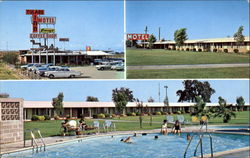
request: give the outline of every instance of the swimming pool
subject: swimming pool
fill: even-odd
[[[31,149],[26,151],[4,155],[2,157],[15,158],[28,158],[32,157],[41,158],[47,157],[74,158],[78,157],[95,158],[97,157],[108,158],[149,158],[153,157],[158,158],[174,158],[183,157],[184,152],[188,142],[186,139],[186,133],[184,133],[180,136],[171,134],[165,136],[157,134],[149,134],[145,136],[139,135],[136,137],[132,137],[133,144],[129,144],[121,142],[120,140],[127,137],[128,135],[104,136],[84,139],[80,142],[76,141],[47,147],[45,152],[33,153]],[[212,134],[214,148],[214,152],[216,152],[234,149],[249,146],[249,136],[243,135],[221,134]],[[192,157],[196,145],[198,141],[196,137],[192,142],[190,148],[187,153],[187,157]],[[204,153],[210,153],[209,142],[209,138],[204,138],[203,145],[204,149]],[[154,140],[155,135],[159,136],[158,140]],[[200,153],[198,150],[198,154]]]
[[[250,127],[248,126],[239,126],[235,125],[223,126],[215,126],[211,125],[207,127],[210,129],[249,129]]]

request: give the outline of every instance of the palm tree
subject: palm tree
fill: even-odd
[[[216,109],[215,117],[222,117],[223,119],[223,123],[228,123],[228,121],[230,121],[233,116],[235,119],[236,115],[231,109],[232,105],[233,104],[228,105],[226,102],[226,100],[221,97],[217,98],[219,99],[219,105]]]
[[[206,108],[206,104],[201,97],[197,96],[196,99],[196,104],[194,106],[194,112],[190,115],[200,118],[203,116],[205,116],[209,119],[212,115],[213,114],[211,110],[211,108],[210,110],[207,106]]]

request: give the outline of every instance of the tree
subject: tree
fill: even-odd
[[[226,102],[226,100],[221,97],[217,98],[219,99],[218,104],[219,102],[219,106],[215,108],[215,117],[222,117],[223,119],[223,123],[228,123],[228,121],[230,121],[233,116],[235,119],[236,115],[231,109],[232,105],[228,105]]]
[[[243,111],[243,110],[245,103],[244,99],[241,95],[240,97],[237,97],[236,100],[236,105],[238,109],[239,110]]]
[[[243,26],[241,26],[237,29],[239,30],[234,34],[234,39],[236,42],[237,47],[243,44],[245,39],[243,33],[242,33],[244,29]]]
[[[0,98],[9,98],[9,94],[5,93],[0,93]]]
[[[149,46],[152,50],[152,47],[154,43],[155,41],[156,43],[156,37],[152,34],[151,34],[148,40],[149,44]]]
[[[132,45],[132,41],[130,40],[126,40],[126,47],[131,47]]]
[[[117,88],[112,90],[112,99],[116,107],[118,112],[120,113],[118,114],[122,114],[124,110],[125,109],[128,102],[130,102],[134,101],[133,92],[131,91],[127,88],[121,87],[123,88],[117,89]]]
[[[180,29],[175,31],[174,34],[174,39],[176,43],[177,46],[179,47],[183,45],[184,43],[188,38],[187,37],[186,28],[182,28]]]
[[[143,102],[138,99],[136,99],[136,105],[138,109],[139,115],[139,120],[140,128],[142,128],[142,122],[143,118],[142,118],[144,110]]]
[[[88,95],[86,101],[89,102],[98,102],[99,101],[97,97],[89,96]]]
[[[18,61],[18,54],[14,52],[8,52],[4,53],[4,54],[2,58],[3,61],[10,64],[16,64]]]
[[[148,100],[148,102],[154,102],[154,99],[150,96]]]
[[[215,91],[210,85],[208,81],[203,82],[196,80],[185,80],[184,82],[183,80],[184,90],[179,90],[176,92],[177,96],[179,96],[178,102],[182,102],[186,101],[191,102],[196,102],[196,98],[197,96],[201,97],[204,102],[211,102],[210,100],[211,96],[215,93]]]
[[[60,92],[57,97],[53,98],[52,101],[52,105],[54,108],[54,114],[55,116],[58,115],[56,116],[61,115],[63,114],[63,100],[64,96],[62,92]]]
[[[137,47],[137,44],[138,40],[132,40],[132,45],[133,47]]]
[[[203,116],[205,116],[209,119],[212,115],[213,114],[212,110],[210,110],[207,106],[206,108],[206,104],[201,97],[197,96],[196,99],[196,104],[194,106],[194,112],[190,115],[200,118]]]

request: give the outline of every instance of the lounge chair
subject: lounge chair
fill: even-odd
[[[93,126],[96,130],[97,128],[98,133],[100,133],[100,129],[99,122],[98,121],[94,121],[93,124]]]
[[[165,118],[167,119],[167,123],[169,123],[174,124],[175,122],[174,121],[174,117],[169,115]]]
[[[103,122],[103,127],[105,132],[109,132],[108,131],[109,128],[111,133],[112,130],[112,126],[113,127],[113,131],[116,131],[116,127],[115,124],[108,120],[105,120],[104,124]]]
[[[185,120],[185,117],[182,115],[177,115],[177,120],[182,124],[190,124],[190,122]]]

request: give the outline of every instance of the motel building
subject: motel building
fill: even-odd
[[[237,46],[236,41],[235,42],[234,38],[223,38],[207,39],[187,40],[185,41],[183,46],[179,47],[177,47],[175,41],[158,41],[154,43],[153,48],[158,49],[178,50],[189,51],[209,52],[235,52],[237,51],[242,53],[246,53],[250,52],[250,39],[249,37],[245,37],[244,43],[243,43],[239,46]]]
[[[64,112],[64,117],[68,115],[72,118],[80,118],[82,115],[86,117],[90,117],[90,118],[97,114],[103,113],[116,114],[117,112],[115,105],[113,102],[63,102]],[[34,115],[48,115],[52,117],[53,117],[53,109],[52,102],[50,101],[23,101],[23,119],[26,120],[30,120],[33,114]],[[187,113],[192,112],[193,110],[194,103],[169,103],[168,110],[169,112],[174,113],[178,111],[184,111]],[[147,108],[150,113],[161,111],[166,111],[166,106],[164,106],[164,103],[154,102],[146,103],[146,102],[142,104],[146,107],[147,104]],[[129,112],[137,112],[138,110],[137,106],[135,102],[129,102],[126,107],[125,111],[124,112],[125,114]],[[208,108],[209,107],[218,106],[218,103],[207,103]],[[249,104],[245,104],[244,110],[249,110]],[[233,108],[237,108],[234,105]]]
[[[107,58],[112,57],[115,55],[111,53],[113,51],[102,51],[98,50],[82,51],[63,51],[47,50],[41,51],[23,50],[19,50],[20,54],[19,57],[21,64],[34,63],[52,63],[55,65],[59,65],[66,64],[71,65],[69,64],[78,65],[89,65],[89,64],[94,62],[94,59],[103,59]]]

